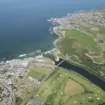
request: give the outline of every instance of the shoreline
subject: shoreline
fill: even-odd
[[[59,85],[59,87],[65,85],[65,87],[61,89],[65,89],[67,82],[66,84],[64,83],[62,84],[62,81],[68,81],[71,80],[73,81],[73,86],[77,86],[75,87],[81,86],[84,90],[86,87],[88,91],[89,90],[90,93],[90,84],[91,85],[95,88],[91,91],[95,93],[90,94],[93,95],[99,92],[100,97],[96,97],[95,101],[96,100],[100,102],[101,97],[101,93],[102,91],[102,96],[104,96],[104,92],[105,88],[104,85],[105,81],[100,80],[100,78],[96,77],[94,73],[92,75],[85,67],[81,67],[81,65],[75,64],[74,61],[72,62],[67,61],[67,58],[60,55],[63,51],[58,47],[57,42],[63,38],[65,38],[66,33],[61,29],[68,29],[72,30],[70,29],[75,27],[68,25],[67,22],[69,22],[67,21],[75,17],[72,16],[76,15],[78,20],[78,14],[82,14],[82,13],[86,12],[85,16],[88,12],[87,11],[83,11],[70,15],[69,17],[68,15],[64,17],[60,18],[51,18],[51,24],[55,24],[51,30],[53,34],[56,34],[57,38],[55,39],[53,43],[54,47],[47,51],[43,52],[41,50],[37,50],[37,55],[35,55],[34,56],[35,52],[32,53],[34,53],[33,56],[29,56],[28,54],[21,54],[15,59],[14,59],[3,61],[0,62],[0,77],[1,83],[4,83],[4,85],[1,84],[2,88],[7,87],[7,88],[10,92],[10,96],[3,97],[3,101],[4,100],[11,98],[11,97],[15,99],[16,98],[26,95],[26,92],[31,94],[29,96],[27,95],[23,101],[23,104],[26,100],[27,102],[27,103],[35,99],[34,102],[43,102],[39,100],[37,100],[38,96],[40,99],[41,97],[35,90],[41,87],[41,88],[46,90],[46,86],[43,87],[43,85],[44,81],[46,85],[47,82],[45,81],[49,81],[50,82],[50,77],[53,77],[54,79],[54,83],[51,78],[52,85],[51,87],[52,93],[50,94],[54,94],[52,88],[53,90],[52,86],[54,86]],[[50,83],[47,88],[49,92],[49,90],[51,83]],[[36,92],[35,95],[35,97],[33,97],[33,91]],[[68,48],[72,48],[66,46],[62,48],[65,49],[66,47]],[[71,56],[71,51],[68,56],[68,57]],[[58,78],[62,80],[59,83]],[[61,73],[60,74],[59,70],[62,69]],[[88,94],[87,92],[83,97]],[[68,71],[70,71],[70,77]],[[56,83],[55,85],[56,79],[58,83]],[[71,95],[68,94],[69,98]],[[104,102],[104,99],[102,98],[103,101],[101,102]],[[62,63],[60,60],[60,59],[63,61]],[[67,52],[64,56],[67,54],[68,54]],[[76,90],[78,91],[78,87]],[[96,90],[94,91],[94,89],[98,89]],[[42,94],[43,96],[43,92],[41,92]],[[65,25],[64,23],[66,22],[66,24]],[[64,25],[63,26],[63,27],[60,26]],[[71,83],[71,81],[70,81],[70,85]],[[67,23],[67,25],[67,28],[66,25]],[[62,85],[60,86],[61,83]],[[70,88],[71,84],[69,87]],[[2,100],[1,103],[3,102]],[[25,94],[24,92],[25,90]]]
[[[105,9],[105,6],[101,7],[97,7],[96,9],[96,7],[92,9],[87,9],[83,10],[83,9],[73,11],[70,13],[69,11],[67,14],[60,17],[57,17],[57,18],[58,19],[65,18],[69,16],[69,18],[72,14],[76,14],[80,12],[87,12],[92,11],[101,10]],[[19,58],[19,56],[22,56],[24,57],[24,54],[25,56],[26,59],[28,55],[28,57],[33,57],[29,55],[31,52],[28,54],[25,53],[25,54],[24,53],[20,54],[19,55],[12,58],[13,57],[1,57],[0,59],[0,63],[3,62],[7,61],[7,60],[11,61],[10,60],[16,59],[21,59],[21,57]],[[52,18],[46,20],[49,22],[54,26],[53,27],[53,29],[56,25],[54,24],[52,24],[52,21],[50,20],[56,19],[56,18],[50,17]],[[57,41],[60,39],[58,38],[56,39],[52,42],[54,45],[55,46]],[[44,52],[50,51],[48,50]],[[57,34],[56,34],[57,36],[59,35]],[[52,47],[51,50],[53,49]],[[58,26],[59,25],[57,25],[57,26]],[[52,32],[52,34],[53,34],[53,33]],[[51,34],[50,33],[50,35],[51,35]],[[54,47],[54,48],[55,48],[56,47]],[[32,51],[32,53],[33,53],[33,52]],[[34,53],[35,53],[35,52],[34,51]],[[8,58],[9,58],[10,59],[8,59]]]
[[[71,25],[71,21],[72,23],[74,19],[75,22],[76,18],[77,20],[80,19],[79,21],[82,22],[80,25],[85,22],[86,22],[85,25],[88,23],[89,23],[90,27],[92,24],[92,27],[96,27],[93,25],[96,25],[98,27],[97,25],[101,26],[105,28],[105,24],[104,24],[105,22],[104,17],[101,15],[104,14],[105,8],[103,8],[101,9],[93,10],[89,11],[85,11],[74,13],[70,16],[66,16],[61,18],[57,18],[53,20],[52,19],[52,23],[54,20],[54,23],[57,22],[55,23],[59,25],[57,27],[56,25],[53,29],[53,30],[56,34],[57,36],[58,34],[58,40],[57,38],[54,42],[54,45],[57,46],[57,44],[55,44],[63,38],[63,36],[62,29],[66,29],[68,30],[66,27],[63,26],[68,25],[67,22],[70,22],[69,24]],[[105,78],[104,69],[103,69],[100,71],[98,71],[94,69],[94,71],[91,70],[93,69],[86,66],[88,65],[84,64],[81,64],[81,62],[78,62],[78,66],[85,68],[91,73],[93,73],[97,76],[99,76],[99,78],[104,80]],[[94,58],[94,61],[93,64],[99,66],[104,65],[104,64],[103,60],[102,62],[103,58],[100,63],[101,56],[99,56],[97,55],[98,56],[96,60],[95,57],[96,59],[96,55],[95,55],[92,56],[91,52],[89,52],[89,53],[93,59],[92,58],[92,62]],[[72,29],[79,31],[86,34],[87,36],[89,33],[89,38],[91,34],[91,31],[90,33],[83,30],[85,26],[79,27],[80,28],[76,27],[78,26],[74,27],[76,23],[74,22],[74,23],[69,30],[73,30]],[[73,63],[71,64],[77,65],[76,62],[77,64],[77,60],[75,63],[75,60],[71,62]],[[61,29],[61,33],[59,33],[59,29]],[[97,40],[94,41],[97,41],[98,39],[98,38],[100,39],[100,37],[98,37],[97,36]],[[63,59],[68,59],[67,57]],[[69,54],[68,57],[71,57]],[[99,44],[101,43],[95,42]],[[59,54],[58,57],[60,58]],[[89,28],[93,29],[91,27]],[[79,24],[78,22],[77,24]],[[57,50],[59,50],[58,48]],[[88,50],[90,51],[92,50]],[[71,60],[73,59],[69,59]],[[101,46],[100,47],[101,49]]]
[[[72,13],[69,13],[65,16],[63,16],[59,18],[51,18],[47,20],[47,21],[53,25],[51,30],[50,30],[52,34],[54,34],[58,37],[52,42],[54,46],[54,47],[49,50],[42,52],[41,53],[41,49],[39,49],[34,52],[31,52],[27,54],[25,53],[19,55],[14,58],[10,59],[7,59],[5,57],[1,59],[5,59],[7,60],[0,60],[0,64],[7,62],[5,61],[17,60],[26,59],[27,57],[27,59],[31,57],[32,58],[36,57],[37,56],[42,55],[46,53],[49,53],[56,49],[57,51],[57,48],[56,43],[60,40],[62,39],[63,35],[63,34],[58,32],[59,29],[62,29],[62,27],[59,27],[62,25],[62,21],[65,21],[67,19],[72,19],[73,17],[71,16],[77,15],[81,13],[85,13],[97,11],[104,10],[105,8],[105,7],[102,7],[102,8],[87,10],[82,10],[76,11]],[[40,50],[40,52],[38,51]]]

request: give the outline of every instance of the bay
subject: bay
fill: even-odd
[[[105,6],[105,0],[0,0],[0,60],[7,59],[12,59],[17,57],[21,54],[29,54],[41,49],[41,51],[45,51],[49,50],[53,48],[53,41],[55,40],[55,36],[50,34],[49,29],[51,27],[51,23],[50,25],[47,20],[51,18],[52,17],[60,17],[64,16],[68,13],[71,13],[82,10],[89,10],[93,9],[104,8]]]

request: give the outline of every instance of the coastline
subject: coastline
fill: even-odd
[[[91,10],[87,11],[89,10],[85,10],[75,11],[75,12],[70,14],[69,16],[68,14],[65,16],[60,17],[62,18],[52,18],[47,21],[50,22],[53,26],[52,30],[50,30],[51,32],[57,36],[57,37],[54,41],[53,43],[54,47],[50,50],[43,52],[41,52],[41,49],[36,51],[37,52],[31,52],[34,53],[32,57],[31,55],[30,57],[31,53],[27,54],[21,54],[17,57],[13,59],[8,60],[0,61],[0,65],[3,64],[7,63],[8,62],[19,60],[22,60],[27,59],[27,60],[31,58],[34,58],[38,56],[46,54],[45,55],[47,54],[54,53],[57,58],[60,58],[58,57],[56,52],[60,53],[59,52],[59,51],[57,47],[57,42],[59,42],[65,35],[65,34],[60,32],[59,30],[65,29],[64,28],[63,26],[62,28],[62,23],[63,25],[65,21],[69,19],[70,20],[71,20],[76,17],[79,15],[77,14],[87,13],[91,13],[89,12],[93,13],[101,10],[104,10],[104,8],[100,9],[99,7],[99,9]],[[71,26],[67,27],[72,29],[75,28]]]
[[[52,30],[48,30],[51,31],[51,34],[55,34],[57,37],[53,42],[54,47],[52,48],[50,49],[52,50],[48,50],[44,52],[41,52],[41,48],[39,52],[39,48],[37,51],[36,49],[36,52],[31,52],[27,54],[28,53],[24,53],[19,55],[14,58],[9,59],[9,60],[4,57],[4,59],[3,57],[1,61],[0,59],[0,64],[5,62],[8,61],[19,59],[21,59],[33,57],[43,54],[47,53],[45,52],[50,52],[51,51],[52,53],[53,48],[55,50],[56,49],[57,51],[56,46],[57,48],[56,44],[62,37],[63,35],[57,31],[59,30],[57,29],[61,28],[60,25],[61,23],[62,25],[62,20],[64,19],[65,21],[68,17],[69,19],[73,16],[72,15],[84,12],[93,12],[97,10],[98,11],[103,10],[105,7],[102,7],[102,8],[87,10],[83,10],[75,11],[72,13],[67,13],[67,15],[65,16],[63,16],[59,18],[51,18],[47,20],[47,21],[53,25],[53,26]],[[38,54],[37,52],[38,51]]]
[[[66,29],[68,28],[68,30],[73,30],[71,29],[77,30],[81,32],[86,34],[86,35],[90,34],[91,36],[91,34],[86,32],[82,29],[76,25],[72,26],[74,25],[72,25],[68,27],[70,28],[64,26],[67,25],[68,25],[68,20],[71,21],[74,19],[74,20],[78,19],[77,20],[81,19],[79,20],[82,21],[83,18],[87,23],[90,22],[89,24],[92,24],[92,26],[95,27],[93,24],[94,24],[94,22],[96,22],[95,24],[97,27],[97,23],[100,26],[105,27],[104,21],[105,23],[105,21],[102,15],[103,13],[104,15],[105,8],[100,8],[102,9],[98,9],[89,11],[80,11],[76,13],[71,14],[73,15],[63,17],[61,18],[56,18],[51,20],[52,22],[53,24],[53,22],[57,24],[56,25],[53,29],[54,33],[59,36],[58,37],[54,42],[54,44],[56,48],[56,50],[60,50],[58,49],[57,48],[57,42],[58,42],[65,36],[65,32],[63,35],[63,32],[61,32],[60,34],[59,29],[62,31],[63,30],[61,29]],[[98,71],[89,67],[86,65],[71,59],[71,64],[73,64],[77,66],[85,68],[85,69],[91,73],[93,73],[101,79],[105,80],[105,76],[103,68],[102,71]],[[96,56],[93,55],[87,56],[88,54],[85,55],[91,59],[92,57],[93,64],[96,65],[104,65],[105,60],[103,58],[100,62],[101,57],[100,55],[104,55],[102,54],[101,53],[98,57],[98,54],[97,56],[95,55]],[[69,58],[65,57],[67,58],[63,58],[67,60]],[[96,41],[98,40],[98,37],[97,39],[94,40]],[[86,23],[83,23],[83,25],[85,24],[86,26]],[[99,59],[99,61],[97,60],[95,59]],[[90,53],[91,55],[91,50]],[[93,21],[93,23],[91,22]],[[94,31],[93,29],[92,31]],[[99,36],[99,40],[100,38]],[[82,16],[82,19],[81,18]],[[75,25],[75,22],[74,23]]]
[[[13,102],[8,98],[11,98],[12,97],[15,103],[15,101],[16,101],[14,96],[16,95],[16,99],[17,98],[24,95],[25,97],[24,91],[27,92],[28,92],[28,94],[25,99],[22,97],[24,100],[23,104],[26,101],[31,101],[32,104],[37,102],[38,101],[40,103],[43,101],[37,100],[37,97],[42,97],[35,91],[38,87],[40,87],[46,91],[51,86],[52,94],[53,94],[52,86],[55,86],[55,90],[58,84],[60,88],[64,84],[66,88],[66,86],[64,82],[69,82],[69,80],[70,80],[74,81],[73,84],[74,87],[78,87],[78,85],[82,87],[84,89],[87,87],[87,91],[89,88],[93,93],[91,93],[97,96],[98,90],[100,95],[104,96],[104,91],[98,86],[97,86],[88,79],[83,77],[83,75],[79,75],[79,73],[76,73],[75,69],[73,70],[73,68],[66,69],[68,67],[65,63],[66,67],[63,67],[59,68],[60,66],[55,64],[57,60],[59,63],[60,58],[62,59],[60,55],[59,57],[60,51],[60,49],[58,49],[57,44],[61,39],[65,37],[65,33],[60,31],[65,28],[72,29],[76,28],[67,24],[68,20],[73,18],[75,17],[74,15],[78,16],[78,14],[83,14],[81,13],[86,11],[82,11],[71,15],[70,16],[68,15],[64,17],[60,18],[51,18],[51,21],[49,20],[54,26],[52,30],[49,31],[53,31],[53,33],[57,35],[57,39],[53,42],[54,46],[52,49],[45,52],[41,52],[41,50],[37,51],[40,54],[36,55],[27,57],[29,56],[26,54],[22,54],[16,59],[9,60],[3,61],[0,64],[0,83],[4,83],[3,85],[1,84],[1,87],[9,87],[7,88],[10,93],[11,97],[8,97],[3,99],[5,100],[9,99],[9,100],[9,101]],[[71,66],[72,64],[76,67],[80,69],[79,67],[83,68],[82,71],[84,71],[88,68],[82,67],[82,65],[77,64],[74,62],[70,62]],[[54,74],[54,81],[53,83],[51,80],[52,85],[50,84],[47,85],[48,86],[46,90],[46,83],[48,80],[49,82],[50,77],[53,77]],[[45,74],[43,76],[46,75],[46,77],[42,79],[41,80],[42,76],[43,72],[45,72]],[[101,97],[97,97],[96,96],[96,100],[100,102]],[[55,77],[56,75],[58,79],[59,77],[61,80],[60,83]],[[34,93],[36,95],[33,99],[32,95],[34,97],[33,92],[35,92],[37,93]],[[69,74],[67,70],[70,70],[71,73]],[[83,97],[88,94],[87,92],[85,93]],[[52,57],[53,55],[54,60],[49,57]],[[64,90],[64,89],[61,91],[61,95],[63,95],[62,91]],[[62,69],[60,74],[59,69]],[[43,88],[44,81],[45,83],[44,87]],[[73,86],[69,85],[69,88]],[[89,86],[92,85],[93,87],[93,88]],[[43,105],[41,104],[35,104],[38,105]],[[63,27],[62,26],[61,28],[62,24],[64,24]],[[66,23],[67,25],[67,27],[65,27]],[[94,80],[96,84],[97,81]],[[75,71],[75,72],[72,72],[72,70]],[[78,88],[75,89],[78,91]],[[66,61],[66,57],[64,60]],[[58,82],[57,84],[54,83],[57,82]],[[62,84],[62,85],[60,87],[60,84]],[[86,73],[83,74],[86,75]],[[90,77],[90,76],[88,77],[89,79]],[[83,82],[80,81],[84,80],[83,81]],[[40,93],[43,94],[43,92]],[[103,98],[102,98],[103,100],[105,99]],[[64,80],[62,80],[63,79],[64,77]],[[23,95],[22,93],[23,90]],[[55,59],[55,63],[54,61]],[[61,65],[63,65],[62,63]],[[33,71],[34,69],[34,73]],[[64,75],[63,73],[64,71]],[[89,74],[91,75],[91,73]],[[35,75],[35,79],[34,77]],[[71,85],[71,81],[70,82]],[[28,103],[27,105],[29,105]],[[68,64],[69,66],[69,63]],[[66,73],[68,74],[65,74]],[[70,75],[72,76],[69,76]],[[82,79],[79,79],[80,78]],[[86,84],[86,87],[85,86]],[[40,88],[39,89],[40,91]],[[91,88],[93,89],[90,89]],[[71,91],[72,93],[72,90]],[[67,92],[68,94],[68,91]],[[101,93],[102,91],[102,94]],[[68,95],[69,97],[69,94]],[[87,98],[86,99],[87,101]]]

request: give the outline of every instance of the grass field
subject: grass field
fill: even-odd
[[[53,64],[48,62],[51,62],[51,60],[46,60],[38,59],[42,62],[41,63],[35,64],[30,68],[27,76],[22,82],[22,79],[19,79],[19,83],[17,82],[16,81],[17,88],[19,91],[20,96],[17,96],[16,100],[17,104],[18,105],[21,103],[25,104],[24,103],[30,98],[36,100],[39,102],[43,103],[43,105],[103,105],[104,102],[105,104],[105,91],[91,82],[81,75],[71,70],[71,71],[65,70],[67,69],[57,67]],[[101,24],[102,22],[101,20],[99,21],[96,20],[98,16],[98,19],[105,16],[101,17],[99,13],[98,14],[94,14],[90,13],[90,15],[88,11],[88,13],[84,13],[76,15],[76,17],[72,18],[72,20],[67,19],[64,20],[68,22],[62,22],[64,23],[60,24],[60,29],[58,25],[58,34],[62,34],[60,38],[56,42],[57,52],[60,54],[54,54],[56,55],[60,58],[67,60],[73,64],[78,66],[78,65],[85,68],[90,72],[96,75],[100,78],[104,80],[105,80],[105,27]],[[68,26],[66,30],[66,23],[69,27],[71,22],[73,28],[69,29]],[[36,81],[40,83],[36,87]],[[77,27],[74,29],[75,25]],[[23,101],[23,100],[27,100],[24,102]],[[64,28],[62,27],[65,26]]]
[[[58,41],[57,44],[59,48],[61,51],[62,54],[63,52],[63,55],[67,55],[71,56],[71,55],[76,53],[81,54],[83,50],[84,51],[88,51],[86,52],[91,51],[99,51],[98,46],[97,48],[97,44],[91,36],[87,35],[86,34],[76,30],[62,30],[65,31],[65,37]]]
[[[101,89],[90,82],[83,77],[76,73],[71,71],[70,72],[58,67],[56,69],[50,77],[51,78],[46,79],[36,91],[36,94],[35,99],[37,96],[37,99],[45,103],[43,104],[45,105],[98,105],[104,102],[105,97],[105,93]]]
[[[28,75],[35,79],[38,79],[39,80],[43,78],[47,75],[45,71],[45,69],[44,71],[42,67],[42,69],[40,68],[32,68],[29,73]]]
[[[38,66],[33,66],[30,68],[27,76],[23,78],[17,78],[15,82],[16,91],[15,96],[16,94],[16,100],[15,98],[16,105],[23,105],[29,101],[30,100],[34,100],[44,104],[42,105],[99,105],[105,102],[104,100],[105,98],[105,92],[100,88],[92,83],[84,77],[77,73],[73,71],[69,71],[65,69],[57,67],[55,67],[52,69],[46,65],[46,67],[42,67],[42,65],[36,65]],[[36,79],[38,83],[39,80],[40,82],[39,86],[38,84],[37,86]],[[31,78],[31,79],[29,78],[30,76]]]
[[[71,61],[77,64],[83,65],[88,71],[89,69],[89,72],[93,73],[98,76],[102,79],[104,79],[105,81],[105,40],[104,42],[105,38],[105,27],[99,26],[97,25],[93,27],[97,27],[97,32],[93,30],[89,29],[92,31],[85,33],[81,31],[79,31],[75,29],[61,29],[61,33],[65,31],[65,33],[64,37],[60,38],[57,42],[56,45],[60,53],[59,55],[58,53],[58,56],[71,62]]]

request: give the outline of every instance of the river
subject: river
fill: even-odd
[[[79,67],[75,65],[71,64],[68,62],[62,59],[60,59],[60,60],[55,62],[55,64],[59,66],[60,67],[62,67],[66,69],[67,70],[71,70],[76,72],[80,74],[96,85],[98,86],[105,91],[105,81],[99,78],[93,74],[92,74],[83,68]],[[60,62],[61,62],[61,63],[60,64]]]

